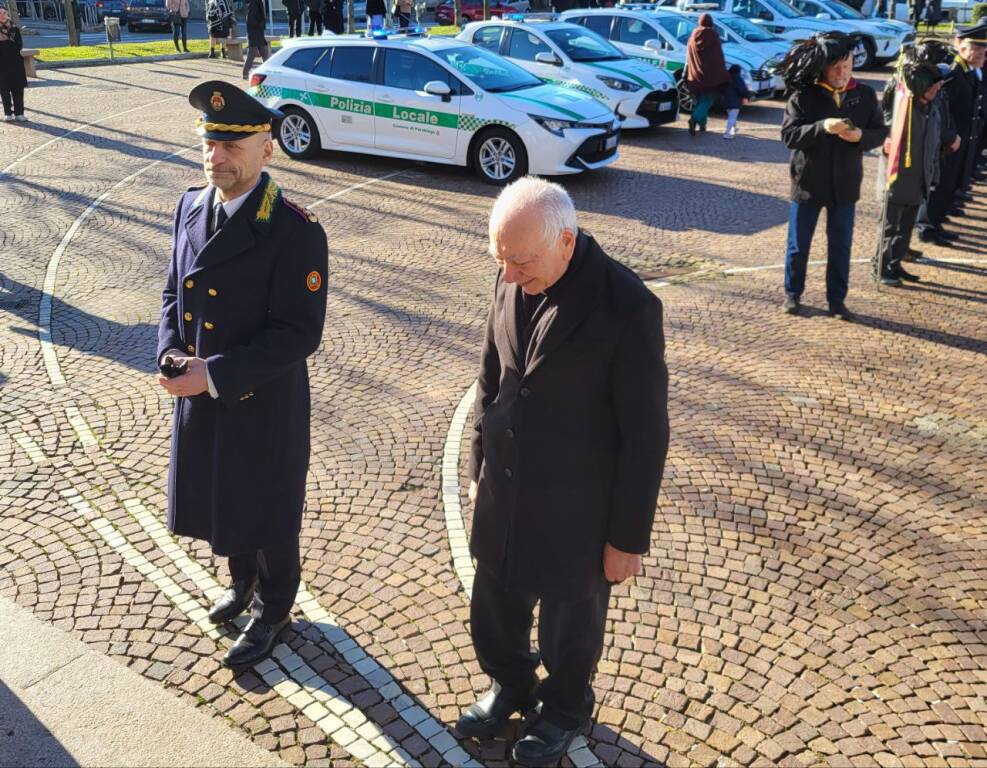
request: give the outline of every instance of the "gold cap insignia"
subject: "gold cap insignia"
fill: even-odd
[[[210,99],[210,104],[214,112],[221,112],[225,107],[225,101],[222,95],[219,91],[214,91]]]

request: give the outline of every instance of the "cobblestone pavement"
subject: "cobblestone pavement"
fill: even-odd
[[[456,717],[486,686],[467,636],[468,598],[454,564],[458,425],[449,423],[472,380],[494,266],[485,254],[485,215],[495,192],[461,170],[333,154],[302,165],[276,154],[273,173],[291,198],[319,213],[331,243],[330,308],[324,343],[313,360],[313,456],[302,545],[305,592],[275,660],[236,677],[218,665],[227,637],[203,622],[203,609],[227,573],[200,543],[171,540],[162,527],[171,403],[154,382],[151,356],[175,199],[201,178],[184,95],[199,78],[236,76],[222,63],[185,62],[49,72],[26,93],[33,123],[0,128],[0,247],[0,593],[247,734],[291,763],[314,765],[504,763],[507,742],[459,742],[450,731]],[[724,143],[714,131],[691,140],[681,127],[625,137],[620,162],[604,172],[566,180],[586,226],[609,252],[652,281],[665,304],[673,439],[652,547],[643,576],[615,590],[607,646],[595,684],[601,706],[588,745],[570,756],[574,763],[698,765],[987,765],[987,384],[983,376],[987,334],[987,198],[980,189],[956,250],[929,249],[915,287],[877,291],[863,262],[854,265],[848,302],[860,319],[852,325],[825,317],[821,266],[810,269],[806,318],[779,313],[787,186],[786,154],[777,139],[779,104],[745,110],[738,141]],[[858,213],[857,259],[872,253],[878,211],[870,178]]]

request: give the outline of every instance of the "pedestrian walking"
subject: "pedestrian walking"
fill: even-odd
[[[322,11],[322,19],[326,29],[337,35],[344,33],[344,23],[342,11],[342,0],[323,0]]]
[[[588,728],[595,701],[591,682],[601,655],[611,586],[639,574],[642,554],[648,551],[669,436],[661,303],[635,274],[609,257],[590,235],[579,228],[571,199],[561,186],[527,176],[504,189],[493,206],[489,224],[490,250],[499,268],[482,349],[476,401],[469,496],[474,505],[470,551],[477,561],[470,615],[471,635],[480,667],[492,680],[492,689],[461,716],[456,727],[462,736],[488,739],[498,733],[516,711],[527,712],[540,703],[540,712],[513,747],[512,759],[525,766],[552,765],[564,755],[574,737]],[[540,603],[538,654],[529,647],[535,604]],[[535,673],[540,657],[549,675],[539,683]]]
[[[269,58],[270,52],[265,34],[267,20],[266,18],[264,0],[248,0],[246,25],[248,41],[248,49],[242,71],[242,79],[248,79],[250,70],[253,64],[255,57],[259,56],[262,62]]]
[[[289,38],[302,36],[302,0],[282,0],[288,16],[288,26]]]
[[[209,58],[216,58],[216,44],[220,45],[220,54],[223,59],[227,59],[226,40],[229,38],[233,19],[233,12],[227,0],[208,0],[206,8],[206,17],[210,42]]]
[[[26,72],[22,55],[23,43],[21,31],[12,21],[6,8],[0,6],[0,98],[2,102],[5,121],[27,122],[24,112],[24,92],[27,86]]]
[[[692,31],[687,44],[686,83],[695,98],[695,104],[688,123],[690,135],[695,135],[697,128],[701,131],[706,131],[708,114],[723,87],[729,80],[720,38],[714,27],[712,16],[706,12],[699,16],[697,28]]]
[[[727,122],[723,136],[724,139],[734,139],[737,134],[737,124],[740,112],[742,106],[749,104],[753,95],[743,79],[740,65],[734,64],[728,68],[729,79],[724,88],[723,95],[724,108],[727,112]]]
[[[976,151],[979,134],[978,116],[983,108],[984,93],[975,72],[984,65],[987,48],[987,20],[975,26],[957,28],[954,44],[956,53],[949,79],[944,88],[947,94],[951,120],[961,140],[960,149],[944,158],[939,183],[920,208],[917,221],[920,240],[949,248],[958,235],[943,228],[948,216],[955,211],[957,204],[966,201],[961,186],[967,164],[968,153]]]
[[[846,305],[856,203],[859,199],[863,173],[863,153],[882,145],[887,133],[876,94],[872,88],[853,79],[852,55],[856,42],[853,37],[832,31],[798,43],[786,55],[779,68],[790,96],[787,102],[781,130],[781,138],[790,150],[791,199],[785,260],[785,311],[795,315],[799,312],[812,240],[821,212],[826,211],[827,256],[826,293],[830,315],[851,321],[852,316]]]
[[[321,14],[322,0],[308,0],[309,19],[308,36],[322,35],[324,27],[323,24],[323,19]]]
[[[204,171],[210,184],[184,192],[176,209],[172,257],[165,286],[158,334],[157,361],[163,367],[159,383],[175,400],[168,488],[168,525],[174,534],[208,541],[215,556],[227,557],[232,586],[208,611],[213,624],[230,622],[250,607],[252,617],[222,662],[233,670],[251,666],[269,655],[288,620],[300,581],[299,539],[310,450],[310,393],[306,360],[321,343],[326,305],[327,249],[325,234],[314,215],[287,201],[276,183],[264,169],[274,153],[270,126],[280,115],[225,81],[210,81],[193,88],[188,100],[201,114],[196,127],[202,139]]]
[[[367,0],[366,7],[366,13],[368,21],[368,32],[372,30],[378,30],[383,28],[384,20],[387,13],[387,8],[384,0]]]
[[[960,138],[952,128],[945,99],[940,92],[946,75],[935,62],[940,42],[928,41],[903,49],[896,76],[888,82],[882,101],[884,119],[890,130],[890,136],[885,140],[879,174],[879,186],[884,195],[878,261],[880,282],[887,286],[900,286],[902,281],[915,282],[919,277],[907,271],[901,264],[911,248],[912,233],[920,205],[939,181],[942,157],[960,147]]]
[[[166,7],[169,12],[173,35],[173,41],[177,52],[189,52],[187,44],[187,23],[190,10],[190,5],[189,0],[166,0]],[[181,47],[179,47],[179,37],[181,37]]]

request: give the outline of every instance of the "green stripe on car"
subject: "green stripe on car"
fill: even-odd
[[[631,73],[623,71],[619,68],[597,63],[585,62],[591,67],[605,70],[630,79],[637,84],[645,88],[651,88],[651,85],[645,80]]]

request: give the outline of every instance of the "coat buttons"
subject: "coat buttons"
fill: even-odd
[[[530,389],[526,387],[522,387],[519,392],[519,393],[522,398],[526,398],[530,396]]]
[[[209,288],[211,289],[208,289],[208,295],[212,297],[216,297],[218,294],[217,290],[213,288]]]
[[[194,286],[194,281],[191,279],[189,279],[185,281],[185,287],[188,289],[192,289]]]
[[[187,322],[191,322],[193,318],[192,314],[190,312],[186,312],[184,315],[184,320]]]
[[[215,327],[213,323],[209,322],[205,322],[203,327],[207,330],[213,330]]]
[[[187,346],[187,350],[190,354],[194,354],[195,353],[195,349],[194,345],[189,345]]]
[[[509,468],[505,468],[504,473],[505,477],[509,479],[512,478],[513,474],[512,470]]]
[[[515,433],[512,428],[508,428],[505,433],[508,438],[512,439],[515,437]]]

